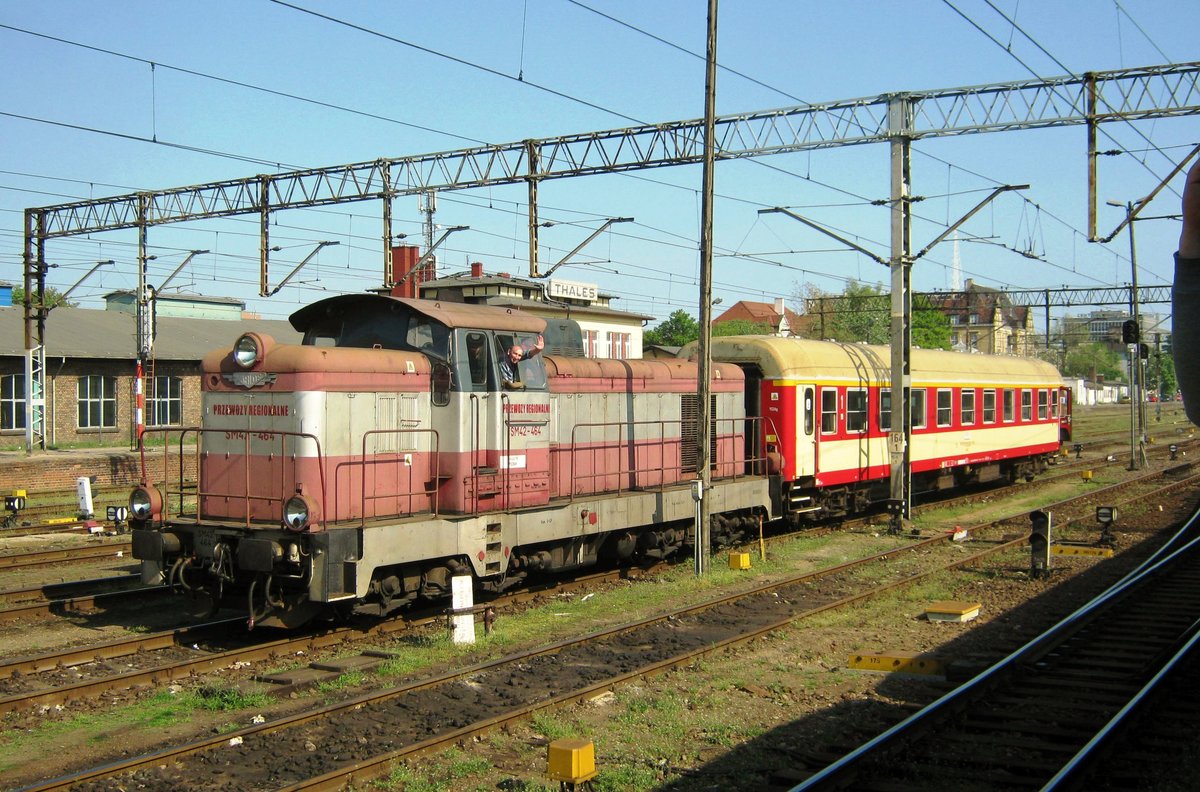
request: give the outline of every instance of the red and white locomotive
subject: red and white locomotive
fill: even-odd
[[[516,366],[520,382],[505,386],[498,363],[513,344],[528,348],[547,325],[541,318],[507,309],[364,294],[329,298],[296,312],[290,321],[304,336],[302,345],[281,345],[251,332],[203,361],[203,426],[182,432],[181,447],[193,440],[198,457],[196,489],[147,482],[131,495],[134,555],[143,560],[145,577],[165,576],[170,583],[214,603],[241,597],[253,623],[298,624],[322,610],[343,610],[369,603],[381,612],[416,600],[446,595],[453,575],[472,574],[483,588],[502,590],[532,573],[591,565],[602,559],[661,558],[682,548],[695,512],[689,482],[696,477],[697,367],[685,361],[597,360],[548,354],[527,357]],[[735,365],[714,366],[711,503],[714,539],[727,539],[771,511],[764,459],[747,458],[762,432],[745,414],[741,370]]]
[[[252,332],[203,360],[203,425],[178,432],[179,449],[196,454],[197,482],[144,482],[129,498],[134,550],[147,579],[163,579],[211,604],[242,603],[253,623],[296,625],[320,613],[367,609],[380,614],[404,604],[448,595],[452,575],[472,574],[481,588],[499,591],[535,574],[615,561],[660,558],[684,549],[695,512],[690,483],[697,475],[697,367],[687,360],[593,360],[554,351],[520,360],[516,385],[502,380],[500,360],[513,345],[530,349],[547,324],[541,318],[501,308],[361,294],[329,298],[297,311],[290,320],[305,335],[301,345],[282,345]],[[846,513],[887,497],[887,349],[771,337],[714,338],[712,353],[709,510],[713,543],[736,540],[762,518]],[[1035,360],[915,351],[913,357],[913,489],[931,489],[1004,476],[1032,475],[1056,454],[1070,410],[1060,409],[1061,380],[1052,367]]]

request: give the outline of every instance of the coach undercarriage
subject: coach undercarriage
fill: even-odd
[[[890,479],[886,477],[843,485],[815,487],[811,478],[793,483],[785,495],[786,510],[792,520],[838,518],[866,512],[872,505],[886,502],[890,497]],[[989,463],[964,465],[932,471],[913,473],[912,478],[912,494],[927,494],[998,481],[1016,482],[1020,480],[1031,481],[1055,461],[1054,455],[1042,454]]]

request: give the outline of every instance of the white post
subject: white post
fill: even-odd
[[[469,574],[452,577],[452,603],[453,615],[451,616],[452,640],[454,644],[475,643],[475,636],[473,606],[473,578]]]
[[[77,477],[77,496],[79,511],[79,516],[84,519],[90,519],[94,516],[90,477]]]

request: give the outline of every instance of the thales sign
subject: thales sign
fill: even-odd
[[[579,300],[594,301],[598,298],[598,286],[594,284],[552,279],[549,283],[549,293],[551,297],[575,299]]]

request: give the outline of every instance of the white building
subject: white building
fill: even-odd
[[[465,302],[517,308],[545,318],[568,318],[578,323],[582,332],[584,352],[590,358],[635,359],[643,357],[643,333],[645,324],[654,317],[610,308],[612,297],[600,292],[596,284],[558,279],[536,280],[514,277],[508,273],[485,274],[481,263],[475,262],[468,273],[459,273],[423,282],[418,287],[421,298],[455,302]]]

